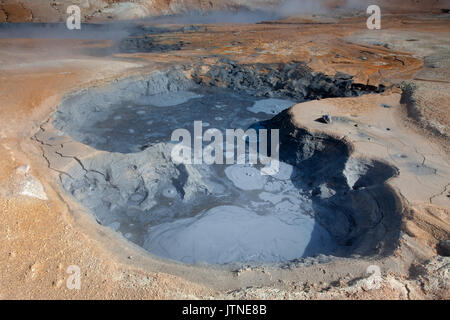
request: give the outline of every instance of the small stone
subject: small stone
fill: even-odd
[[[330,115],[323,115],[323,116],[315,121],[326,124],[330,124],[332,123],[332,119]]]
[[[450,240],[448,239],[446,240],[441,240],[438,244],[436,248],[439,255],[448,257],[449,255],[450,257]]]

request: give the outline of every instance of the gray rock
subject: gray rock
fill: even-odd
[[[449,255],[450,257],[450,240],[448,239],[446,240],[442,240],[438,243],[437,248],[436,248],[439,255],[448,257]]]
[[[317,119],[316,121],[322,123],[327,124],[331,124],[332,122],[332,117],[329,115],[323,115],[323,116]]]

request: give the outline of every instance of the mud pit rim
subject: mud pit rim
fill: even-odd
[[[278,115],[275,120],[276,121],[285,121],[289,122],[290,125],[293,126],[290,122],[288,112],[284,112],[282,115]],[[384,184],[386,180],[383,181],[383,186],[388,188],[389,192],[387,193],[392,193],[394,197],[398,203],[402,203],[401,202],[395,190]],[[305,260],[305,258],[301,258],[303,259],[297,259],[297,261],[293,261],[284,263],[276,263],[271,265],[274,265],[280,267],[280,266],[292,263],[303,263],[299,260]],[[347,149],[348,157],[350,157],[352,151],[352,147],[347,142],[343,142],[343,146]],[[334,139],[327,135],[318,135],[319,139],[326,140],[332,140]],[[132,78],[121,80],[122,81],[136,81],[136,77],[132,77]],[[304,134],[308,135],[309,133],[305,130],[301,130],[297,128],[298,129]],[[92,86],[91,88],[85,89],[80,92],[85,92],[93,89]],[[43,142],[37,136],[34,138],[38,141]],[[402,207],[402,205],[398,207],[401,210],[396,213],[398,213],[402,210],[404,210],[399,207]],[[150,254],[152,258],[156,257],[154,255]],[[271,264],[269,263],[261,263],[265,265]],[[333,260],[333,258],[328,258],[330,259],[324,259],[327,260]],[[110,83],[105,86],[107,87],[111,85]],[[74,93],[69,96],[75,95],[78,93]],[[336,140],[331,143],[336,144]],[[386,252],[382,255],[390,254]],[[310,258],[306,258],[306,260],[311,260]],[[374,254],[376,255],[372,255],[372,256],[376,256],[379,254]],[[151,73],[152,76],[155,73]],[[312,138],[315,135],[311,135]],[[142,76],[145,77],[149,77],[147,76]],[[317,260],[321,260],[320,258]],[[160,259],[159,256],[158,259]],[[324,260],[323,257],[322,260]]]

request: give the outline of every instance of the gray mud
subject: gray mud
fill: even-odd
[[[103,151],[85,159],[76,158],[70,170],[60,178],[65,190],[92,212],[98,222],[119,232],[126,238],[159,256],[188,263],[283,262],[321,254],[339,256],[388,254],[396,247],[400,228],[399,213],[402,209],[401,202],[385,181],[397,174],[396,169],[384,163],[366,159],[351,159],[351,149],[346,143],[325,135],[313,135],[292,125],[287,109],[294,102],[283,99],[263,98],[245,91],[202,85],[186,78],[181,70],[158,72],[144,78],[123,80],[101,88],[91,88],[67,97],[55,115],[54,126],[80,142]],[[281,130],[280,171],[276,176],[261,176],[258,166],[244,165],[177,165],[172,162],[170,135],[173,130],[180,128],[192,129],[193,121],[202,120],[206,128],[231,129],[255,127]]]

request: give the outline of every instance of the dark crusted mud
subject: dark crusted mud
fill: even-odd
[[[144,36],[130,37],[124,39],[120,42],[118,46],[120,52],[130,53],[137,52],[163,52],[179,50],[186,44],[182,41],[176,41],[173,43],[163,43],[159,40],[157,36],[145,35]]]
[[[250,65],[239,64],[226,58],[213,65],[200,65],[194,69],[193,80],[200,84],[205,84],[211,86],[224,87],[235,90],[248,93],[260,97],[269,97],[293,99],[298,102],[325,98],[344,97],[352,97],[362,95],[362,94],[383,92],[385,88],[382,84],[378,87],[355,84],[351,76],[343,73],[338,73],[334,76],[330,77],[322,73],[314,72],[303,62],[282,63],[270,64],[259,63]],[[204,66],[210,67],[206,73],[202,72]]]

